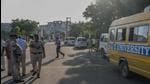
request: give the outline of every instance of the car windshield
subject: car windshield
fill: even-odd
[[[86,39],[84,38],[78,38],[78,41],[86,41]]]
[[[73,37],[69,37],[71,38],[66,38],[66,40],[75,40],[75,38]]]

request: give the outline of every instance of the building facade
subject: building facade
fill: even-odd
[[[39,31],[40,36],[45,38],[49,40],[54,40],[56,36],[60,35],[59,36],[63,39],[65,38],[66,32],[67,32],[70,30],[67,28],[69,28],[66,22],[67,21],[55,21],[51,22],[47,22],[49,23],[45,25],[41,25],[39,26],[40,32]]]
[[[1,23],[1,39],[5,39],[6,40],[9,36],[9,34],[12,28],[11,25],[11,23]]]

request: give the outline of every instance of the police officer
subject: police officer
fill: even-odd
[[[4,71],[5,69],[5,58],[4,54],[5,48],[5,41],[3,40],[1,40],[1,71]]]
[[[22,82],[23,82],[20,72],[20,69],[21,57],[23,53],[21,48],[17,43],[16,38],[17,40],[17,35],[16,34],[12,34],[12,41],[10,43],[10,49],[11,55],[10,59],[11,57],[12,71],[13,79],[15,83]]]
[[[34,71],[33,68],[34,67],[33,64],[34,66],[33,61],[33,56],[32,55],[34,54],[31,53],[33,50],[32,46],[31,48],[30,46],[30,58],[32,66],[32,70],[29,72],[33,72]],[[31,34],[30,36],[30,40],[29,44],[33,43],[34,39],[34,38]]]
[[[21,36],[17,36],[19,37],[15,40],[17,40],[17,45],[18,43],[21,48],[23,52],[22,57],[21,55],[22,59],[21,61],[22,67],[22,75],[25,76],[26,70],[25,61],[26,63],[26,50],[27,46],[26,39],[25,41],[22,37],[21,39]]]
[[[12,67],[11,62],[12,64],[11,59],[11,54],[10,47],[10,43],[12,40],[13,35],[9,35],[9,39],[7,40],[6,41],[6,49],[5,47],[6,51],[7,61],[8,62],[7,65],[8,63],[7,70],[7,75],[10,76],[12,75]]]
[[[37,74],[37,78],[40,78],[40,74],[42,62],[42,57],[45,58],[45,52],[44,47],[41,41],[39,41],[39,38],[37,34],[35,34],[34,37],[34,41],[31,41],[30,44],[30,48],[32,49],[31,54],[33,57],[33,72],[32,76],[35,76],[33,75]]]

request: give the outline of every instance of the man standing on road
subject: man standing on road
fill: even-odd
[[[29,72],[33,72],[34,71],[33,66],[34,68],[33,60],[33,56],[32,55],[34,54],[31,53],[33,50],[32,46],[31,48],[30,46],[30,58],[32,66],[32,70]],[[30,40],[29,44],[33,43],[34,39],[34,38],[31,34],[30,39]]]
[[[30,48],[32,48],[31,54],[33,57],[33,72],[32,76],[35,76],[33,75],[37,74],[37,78],[40,78],[40,74],[42,62],[42,57],[45,58],[45,52],[44,47],[41,41],[39,41],[39,38],[37,34],[35,36],[34,34],[34,39],[35,37],[34,41],[31,41],[30,44]],[[38,66],[37,64],[38,62]]]
[[[5,41],[3,40],[1,40],[1,71],[4,71],[5,69],[5,57],[4,53],[5,49]]]
[[[10,47],[10,43],[12,40],[13,35],[9,35],[9,39],[7,40],[6,41],[6,49],[5,47],[6,51],[7,61],[8,62],[7,65],[8,63],[7,70],[7,75],[10,76],[12,75],[12,66],[11,62],[12,64],[11,59],[11,54]]]
[[[22,39],[20,35],[16,40],[19,45],[21,48],[23,52],[22,56],[20,57],[22,58],[21,62],[22,66],[22,76],[25,76],[26,74],[26,64],[25,66],[26,58],[26,52],[27,44],[25,39],[24,41],[23,37]]]
[[[64,58],[65,54],[64,53],[60,51],[61,46],[61,42],[59,38],[60,37],[56,37],[56,44],[55,42],[56,46],[56,50],[57,56],[56,58],[59,58],[59,53],[63,55]]]
[[[22,82],[23,82],[20,72],[20,65],[21,61],[22,57],[21,59],[22,55],[22,53],[23,53],[21,48],[17,43],[16,38],[17,40],[17,35],[16,34],[12,34],[12,41],[10,42],[10,46],[11,58],[10,56],[11,60],[12,70],[13,79],[15,83]]]

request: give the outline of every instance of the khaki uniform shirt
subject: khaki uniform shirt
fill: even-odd
[[[43,53],[43,47],[44,47],[41,41],[35,42],[36,41],[31,41],[30,44],[30,50],[31,54],[38,54]]]

